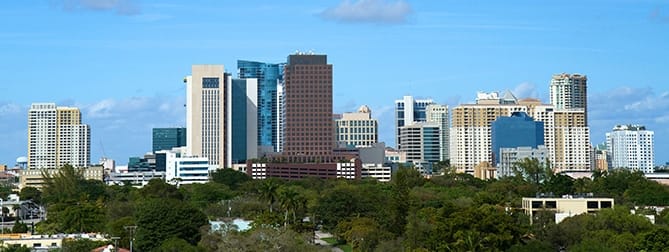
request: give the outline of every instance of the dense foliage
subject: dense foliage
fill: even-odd
[[[134,248],[139,251],[329,251],[312,243],[315,229],[332,233],[340,243],[347,243],[356,251],[555,251],[566,249],[570,251],[660,251],[666,247],[669,239],[669,209],[657,214],[657,224],[653,225],[645,217],[629,213],[630,209],[652,214],[645,206],[666,205],[669,201],[669,188],[644,178],[642,174],[621,170],[595,173],[592,178],[573,179],[564,175],[551,173],[550,169],[530,159],[519,163],[516,175],[498,180],[483,181],[466,174],[457,174],[444,165],[441,169],[444,175],[425,179],[413,168],[399,168],[389,184],[370,180],[323,180],[311,178],[291,181],[273,179],[252,180],[244,174],[227,169],[212,173],[212,183],[174,186],[155,179],[140,190],[131,186],[106,186],[98,182],[84,180],[77,170],[67,166],[58,174],[47,179],[47,184],[42,192],[26,188],[21,193],[45,204],[49,212],[48,220],[37,225],[37,231],[44,233],[77,232],[100,232],[119,237],[119,245],[128,248],[131,237],[127,227],[135,225]],[[596,196],[614,197],[615,208],[588,215],[574,216],[556,225],[550,213],[539,212],[532,221],[521,209],[521,197],[534,197],[538,192],[552,195],[592,193]],[[251,230],[241,232],[231,220],[238,217],[253,221]],[[219,231],[211,231],[207,220],[217,220],[225,223]]]

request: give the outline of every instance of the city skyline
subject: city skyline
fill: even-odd
[[[592,144],[604,143],[606,133],[616,124],[643,124],[656,133],[656,165],[669,161],[666,152],[669,148],[669,76],[662,74],[668,57],[669,4],[662,1],[617,1],[613,4],[600,1],[570,1],[534,5],[518,1],[480,5],[446,1],[435,3],[371,0],[356,1],[282,2],[251,1],[237,4],[163,1],[43,1],[31,4],[3,3],[0,20],[5,25],[0,33],[4,84],[0,86],[0,137],[7,143],[0,148],[0,163],[12,164],[18,156],[27,156],[27,114],[31,103],[48,102],[81,108],[82,116],[91,129],[91,162],[105,155],[122,164],[130,156],[139,156],[151,150],[151,128],[185,126],[186,90],[182,81],[193,64],[221,64],[236,78],[236,60],[283,63],[288,55],[298,50],[326,54],[333,67],[333,109],[335,113],[353,112],[362,105],[368,105],[379,122],[379,140],[394,147],[394,101],[406,95],[432,99],[451,108],[474,100],[478,91],[512,91],[519,98],[534,97],[548,103],[551,75],[562,73],[579,73],[588,76],[588,122]]]

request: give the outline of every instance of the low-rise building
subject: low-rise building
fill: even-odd
[[[41,168],[39,169],[33,169],[21,170],[19,173],[20,178],[19,181],[19,190],[23,188],[28,186],[33,187],[40,189],[42,188],[45,182],[44,179],[43,174],[48,174],[46,175],[53,176],[55,175],[61,170],[56,168]],[[90,166],[92,167],[77,168],[75,167],[74,169],[82,171],[83,178],[87,180],[96,180],[103,181],[104,175],[104,168],[101,166]]]
[[[606,208],[614,208],[614,200],[611,198],[599,198],[584,196],[565,195],[559,198],[555,197],[533,197],[535,198],[525,197],[522,198],[522,207],[525,213],[529,215],[531,220],[533,220],[538,211],[550,211],[555,212],[555,222],[559,223],[565,218],[585,213],[593,213]]]
[[[106,182],[108,185],[123,185],[127,183],[137,187],[142,187],[148,184],[149,180],[156,179],[165,180],[165,171],[145,171],[143,172],[137,171],[135,172],[114,172],[110,173],[108,178]]]

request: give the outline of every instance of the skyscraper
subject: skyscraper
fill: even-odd
[[[237,60],[238,75],[240,79],[246,79],[253,78],[257,79],[257,123],[258,127],[257,138],[257,145],[262,146],[271,146],[275,152],[279,152],[278,146],[279,140],[278,122],[279,116],[279,104],[278,99],[279,95],[277,92],[279,84],[283,81],[284,69],[285,63],[276,64],[259,62],[242,60]]]
[[[223,169],[227,163],[226,157],[228,153],[226,142],[228,132],[227,111],[228,94],[227,87],[231,86],[231,79],[229,74],[225,73],[223,65],[193,65],[191,75],[186,77],[185,81],[187,86],[187,101],[186,105],[187,111],[187,155],[192,156],[205,157],[209,159],[210,165],[215,165]]]
[[[648,130],[642,125],[616,125],[611,132],[606,133],[606,143],[607,149],[611,156],[611,168],[622,168],[637,171],[641,171],[645,173],[654,173],[654,132]]]
[[[232,79],[232,86],[228,89],[230,92],[228,117],[226,119],[228,127],[229,139],[226,143],[227,147],[228,162],[227,166],[231,166],[232,164],[245,163],[247,159],[256,158],[258,155],[258,119],[257,115],[258,105],[258,81],[254,78],[249,78],[245,79]]]
[[[582,109],[585,113],[585,126],[587,126],[587,79],[586,75],[561,73],[562,74],[554,74],[550,82],[550,103],[555,106],[555,110],[565,110]]]
[[[370,147],[378,142],[378,124],[377,120],[371,118],[371,111],[365,104],[359,108],[358,112],[352,113],[344,113],[341,119],[335,120],[336,130],[335,129],[336,136],[336,140],[341,143],[358,147]]]
[[[179,147],[186,146],[186,128],[153,128],[152,133],[152,140],[153,152],[161,150],[170,150],[175,147]]]
[[[285,81],[283,99],[283,109],[284,127],[283,154],[291,159],[305,161],[328,160],[332,159],[332,151],[334,147],[334,126],[332,120],[332,65],[327,63],[327,55],[299,54],[288,55],[288,59],[285,69]]]
[[[402,148],[400,136],[400,128],[404,126],[409,125],[416,122],[423,122],[427,121],[426,110],[427,105],[434,104],[434,102],[430,99],[421,99],[417,100],[412,96],[404,96],[403,99],[395,101],[396,137],[396,146],[401,150]]]
[[[90,163],[90,130],[89,126],[81,123],[81,114],[79,109],[74,107],[57,107],[55,103],[33,103],[29,111],[28,118],[28,168],[57,168],[63,165],[68,164],[77,167],[87,167]]]

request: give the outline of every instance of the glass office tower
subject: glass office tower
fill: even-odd
[[[242,60],[237,60],[238,76],[241,79],[254,78],[258,79],[258,87],[257,91],[258,103],[257,117],[258,121],[258,146],[272,146],[273,151],[278,151],[277,140],[279,137],[279,133],[277,129],[278,120],[277,91],[277,86],[283,79],[285,62],[276,64],[259,62]]]

